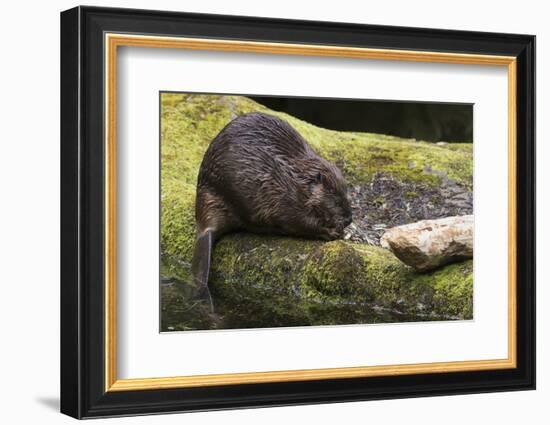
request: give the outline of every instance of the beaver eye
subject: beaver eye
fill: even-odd
[[[323,182],[323,180],[321,172],[317,172],[317,173],[314,180],[315,182],[315,183],[319,184]]]

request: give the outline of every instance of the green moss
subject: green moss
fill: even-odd
[[[473,261],[470,260],[463,263],[450,265],[434,273],[425,277],[427,279],[432,279],[431,283],[435,289],[434,300],[437,309],[445,315],[459,317],[469,319],[473,318],[473,304],[471,301],[473,297]]]
[[[183,282],[163,290],[163,305],[166,310],[180,312],[180,319],[176,320],[177,314],[167,313],[168,321],[173,329],[194,325],[196,329],[322,325],[354,323],[377,323],[405,321],[472,319],[472,261],[450,265],[434,272],[421,274],[399,262],[389,251],[376,247],[341,241],[327,242],[240,233],[224,237],[216,247],[213,255],[210,285],[216,304],[216,311],[224,318],[223,324],[204,316],[204,305],[197,305],[184,295],[189,292],[189,268],[179,263],[163,262],[163,274],[177,276]],[[169,304],[177,304],[172,308]]]
[[[325,242],[281,237],[267,237],[242,233],[225,237],[216,248],[212,263],[211,286],[216,296],[234,309],[236,305],[250,309],[262,309],[272,315],[281,314],[274,311],[286,306],[282,311],[300,317],[307,322],[324,320],[327,325],[333,320],[338,321],[331,316],[317,317],[319,311],[326,313],[324,306],[332,306],[333,312],[338,315],[350,310],[364,310],[363,314],[369,313],[368,322],[386,317],[387,321],[404,320],[428,320],[457,318],[472,319],[472,276],[471,261],[452,265],[431,273],[424,274],[418,273],[398,260],[386,249],[342,241]],[[373,311],[386,313],[380,316],[375,315]]]
[[[323,244],[310,254],[304,266],[301,278],[302,285],[315,289],[320,294],[332,296],[340,296],[357,295],[361,294],[364,284],[368,279],[365,267],[365,258],[350,244],[340,241],[335,241]]]
[[[172,182],[165,182],[166,186],[171,189],[162,191],[161,200],[161,225],[160,229],[161,239],[161,252],[165,255],[180,258],[183,262],[191,263],[196,232],[195,227],[194,209],[195,191],[194,187],[185,183],[179,184]]]
[[[377,206],[382,206],[385,202],[385,198],[382,196],[378,196],[380,197],[376,197],[373,201]]]

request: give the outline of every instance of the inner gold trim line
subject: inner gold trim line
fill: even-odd
[[[405,375],[420,373],[443,373],[465,371],[478,371],[515,368],[517,364],[516,347],[516,283],[516,138],[516,57],[455,53],[365,48],[319,45],[295,44],[209,39],[150,36],[106,33],[105,40],[105,221],[105,391],[126,391],[279,382],[366,377]],[[116,159],[117,53],[120,46],[238,52],[270,54],[312,56],[457,64],[507,66],[508,75],[508,230],[508,357],[504,359],[371,366],[240,373],[145,378],[141,379],[117,379],[116,279]]]
[[[105,371],[104,382],[107,391],[115,383],[117,374],[116,369],[116,323],[117,317],[116,310],[117,246],[116,242],[117,228],[117,213],[116,196],[117,184],[116,165],[117,161],[116,152],[116,121],[116,109],[117,57],[117,51],[116,44],[112,38],[106,36],[105,49],[105,71],[106,75],[105,82],[105,144],[104,148],[105,156],[105,272],[105,355]]]
[[[509,357],[514,369],[517,365],[517,115],[517,62],[515,59],[508,64],[508,295],[508,349]]]

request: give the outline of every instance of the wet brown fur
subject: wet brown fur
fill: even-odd
[[[351,222],[351,210],[347,197],[347,188],[345,180],[336,166],[318,155],[298,132],[282,119],[263,113],[250,113],[238,117],[232,121],[214,138],[205,154],[199,171],[196,202],[196,216],[198,234],[193,261],[193,274],[202,294],[211,298],[207,287],[211,253],[215,241],[228,232],[243,230],[252,232],[288,235],[329,240],[341,238],[345,227]]]

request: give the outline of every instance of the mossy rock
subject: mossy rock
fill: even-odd
[[[472,261],[451,265],[432,273],[420,274],[405,266],[388,251],[381,248],[339,241],[325,242],[238,234],[225,239],[216,247],[213,263],[211,284],[214,294],[225,303],[224,310],[231,310],[231,316],[239,316],[241,321],[253,311],[266,315],[265,321],[283,322],[290,319],[293,324],[345,324],[349,315],[345,315],[342,323],[341,314],[354,311],[354,319],[350,323],[370,323],[381,321],[467,319],[472,317],[471,297],[472,293]]]
[[[210,142],[227,123],[238,115],[253,111],[272,113],[286,120],[302,134],[319,154],[337,163],[350,183],[369,183],[378,172],[404,182],[415,182],[435,187],[445,179],[450,179],[466,187],[472,187],[472,144],[458,144],[438,145],[375,134],[332,131],[320,128],[285,114],[272,111],[244,97],[162,93],[161,146],[161,249],[163,264],[161,275],[176,278],[179,283],[163,290],[163,329],[184,329],[314,325],[319,324],[368,323],[419,320],[472,319],[472,261],[451,265],[429,274],[419,274],[401,263],[388,251],[381,248],[344,241],[327,242],[286,237],[262,236],[242,233],[225,236],[215,247],[210,282],[219,318],[186,319],[187,323],[179,323],[175,311],[191,311],[195,306],[184,296],[181,288],[188,282],[195,235],[194,207],[196,179],[201,160]]]

